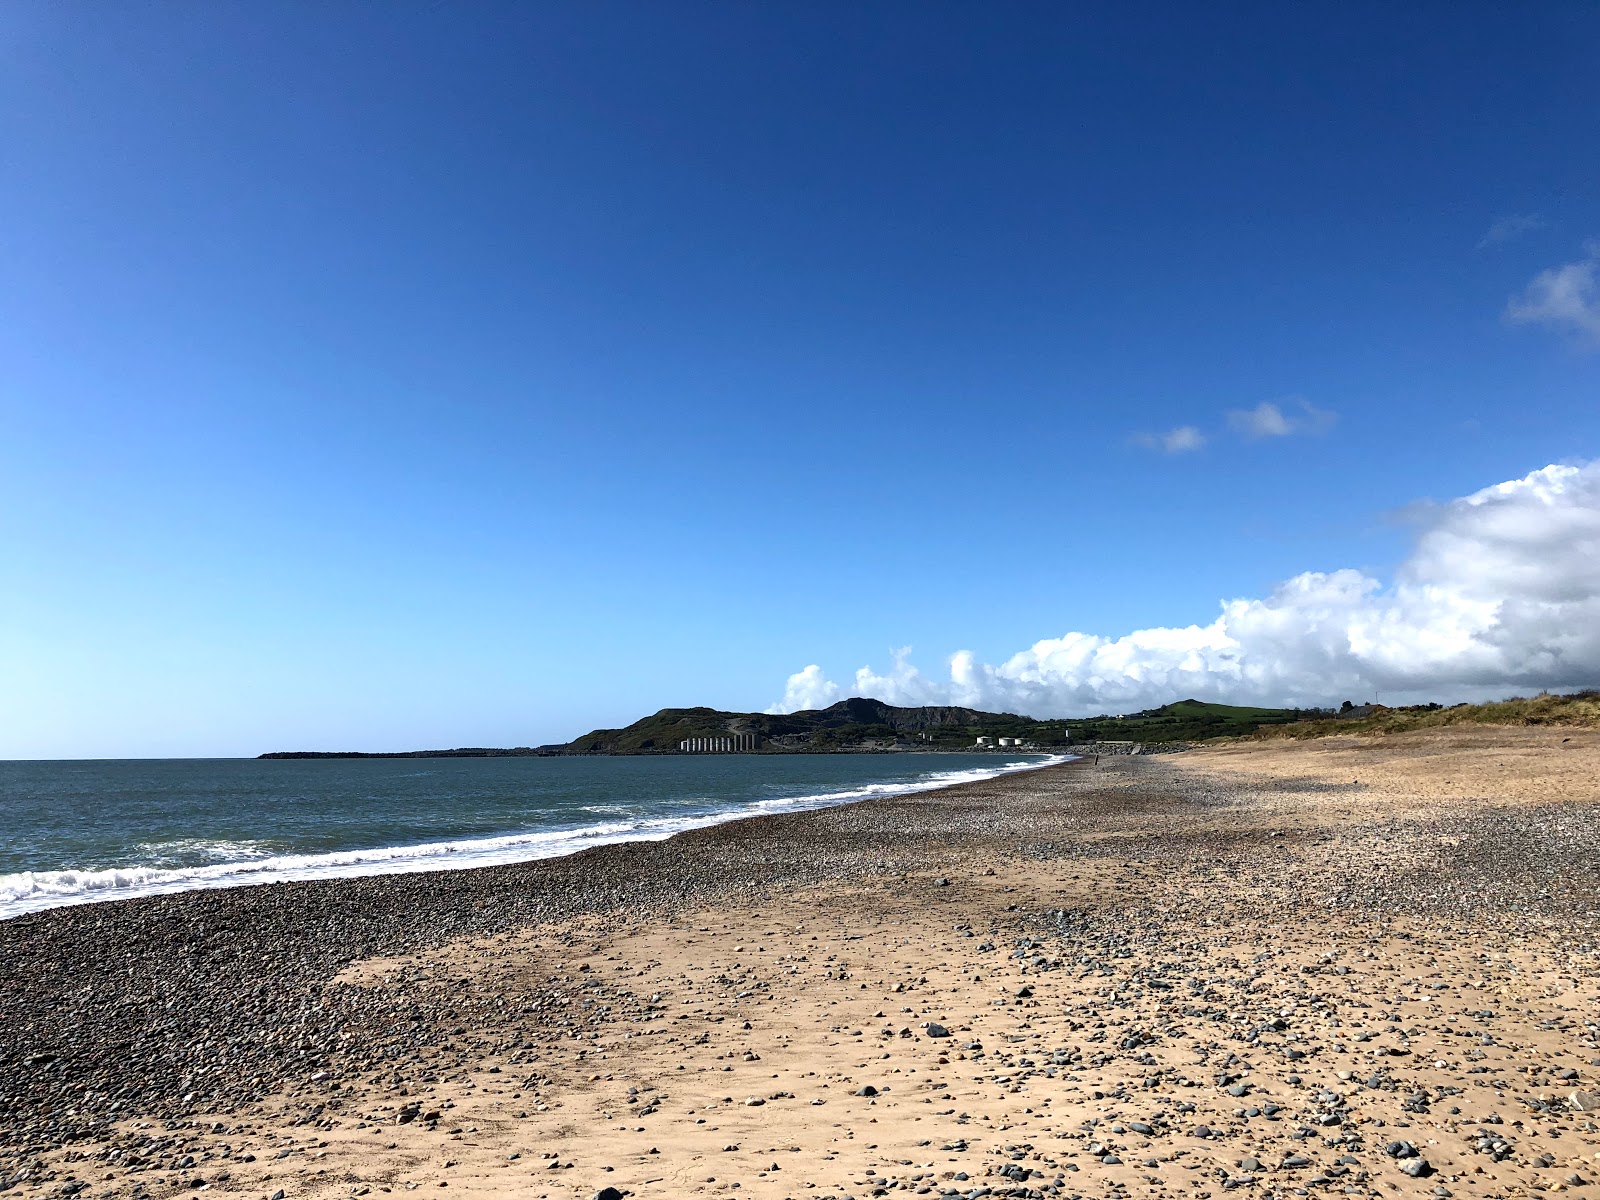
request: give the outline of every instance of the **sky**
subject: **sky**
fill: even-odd
[[[230,756],[270,751],[543,744],[682,704],[745,710],[806,706],[853,694],[1071,716],[1199,697],[1281,704],[1464,699],[1600,682],[1600,8],[1578,5],[892,3],[187,3],[117,6],[15,0],[0,18],[0,758]]]

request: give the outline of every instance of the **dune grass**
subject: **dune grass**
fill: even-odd
[[[1588,690],[1570,694],[1542,694],[1482,704],[1462,704],[1450,707],[1411,706],[1386,709],[1361,718],[1316,720],[1262,727],[1249,736],[1255,739],[1284,738],[1300,739],[1359,734],[1393,734],[1428,728],[1468,725],[1524,726],[1539,725],[1600,728],[1600,691]]]

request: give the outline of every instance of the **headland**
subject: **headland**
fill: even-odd
[[[377,752],[279,751],[259,755],[264,759],[478,757],[708,753],[871,753],[993,750],[997,752],[1081,750],[1084,746],[1174,748],[1193,740],[1240,734],[1320,715],[1322,710],[1268,709],[1185,700],[1141,712],[1064,720],[1045,720],[955,706],[904,707],[857,696],[820,709],[781,714],[732,712],[705,707],[663,709],[619,729],[596,729],[569,742],[529,747]]]

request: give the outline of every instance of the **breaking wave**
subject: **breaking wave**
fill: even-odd
[[[872,784],[852,789],[788,797],[772,797],[700,814],[607,821],[579,827],[515,833],[500,836],[310,854],[264,854],[257,842],[204,843],[207,854],[224,860],[182,867],[146,865],[22,872],[0,876],[0,919],[60,906],[196,890],[280,882],[461,869],[560,857],[596,846],[621,842],[664,840],[674,834],[752,816],[826,808],[878,797],[926,791],[1066,762],[1073,756],[1053,756],[1040,761],[1012,761],[989,767],[931,773],[911,781]],[[199,843],[187,843],[185,849],[198,849]]]

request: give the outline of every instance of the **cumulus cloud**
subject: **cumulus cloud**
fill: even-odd
[[[782,700],[766,709],[770,713],[781,713],[824,708],[842,698],[839,687],[826,678],[821,667],[816,664],[811,664],[788,677]]]
[[[1255,438],[1281,437],[1299,434],[1321,435],[1331,430],[1337,419],[1336,413],[1316,408],[1304,398],[1294,398],[1285,402],[1291,408],[1287,413],[1278,403],[1264,402],[1252,409],[1232,410],[1228,413],[1228,425],[1236,432]]]
[[[1514,241],[1529,233],[1545,227],[1547,222],[1540,214],[1514,214],[1499,219],[1494,222],[1476,246],[1480,250]]]
[[[1196,426],[1184,425],[1160,434],[1141,433],[1134,436],[1135,443],[1146,448],[1160,451],[1169,454],[1178,454],[1197,450],[1205,446],[1206,438]]]
[[[1509,301],[1504,316],[1512,324],[1546,324],[1600,342],[1600,290],[1597,286],[1597,273],[1600,269],[1600,240],[1586,244],[1586,258],[1543,271],[1532,280],[1522,294]]]
[[[1388,584],[1360,571],[1308,572],[1286,580],[1264,598],[1227,600],[1209,623],[1139,630],[1114,638],[1075,631],[1041,640],[998,664],[983,663],[966,650],[949,657],[947,677],[924,675],[902,649],[883,674],[864,666],[855,675],[855,693],[907,705],[947,703],[1049,716],[1131,711],[1187,697],[1234,703],[1309,706],[1376,695],[1391,703],[1492,697],[1518,691],[1600,685],[1600,461],[1582,466],[1553,465],[1444,504],[1418,508],[1419,531],[1413,551]],[[842,693],[815,665],[791,677],[779,712],[831,702]]]

